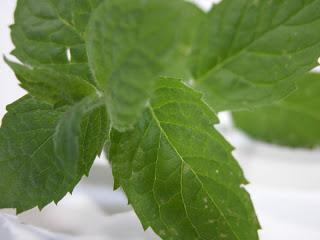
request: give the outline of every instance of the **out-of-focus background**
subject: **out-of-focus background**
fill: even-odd
[[[220,115],[222,123],[217,127],[237,149],[234,153],[235,157],[239,160],[250,183],[247,188],[250,193],[263,229],[260,232],[261,240],[320,240],[320,149],[312,150],[292,149],[260,143],[252,140],[233,128],[228,114],[224,113]],[[138,220],[121,191],[112,192],[113,181],[111,172],[106,160],[102,157],[96,161],[89,177],[83,179],[72,195],[67,195],[58,205],[52,204],[41,211],[34,209],[15,217],[15,210],[0,210],[0,240],[7,240],[143,240],[154,240],[158,239],[151,230],[144,232]],[[24,91],[20,88],[14,75],[4,61],[0,58],[0,120],[6,112],[5,106],[24,95]],[[13,48],[10,38],[10,32],[8,27],[12,22],[16,0],[1,0],[0,9],[0,52],[7,56]],[[201,6],[208,9],[214,0],[194,0]]]

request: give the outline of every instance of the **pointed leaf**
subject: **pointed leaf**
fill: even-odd
[[[53,201],[58,202],[66,193],[71,192],[83,175],[87,173],[88,165],[91,165],[95,157],[92,153],[99,153],[102,148],[92,136],[101,135],[102,128],[96,127],[97,116],[101,116],[99,109],[83,120],[83,124],[80,141],[81,145],[80,150],[81,165],[77,174],[71,176],[65,174],[65,170],[60,168],[59,164],[59,160],[55,153],[53,139],[56,127],[60,119],[67,110],[66,107],[55,109],[50,105],[41,102],[29,96],[25,96],[7,107],[8,112],[4,117],[0,131],[0,208],[16,208],[18,213],[32,208],[37,206],[41,209],[49,203]],[[105,119],[101,118],[100,122],[105,123]]]
[[[218,121],[215,115],[201,99],[202,96],[175,79],[162,79],[157,85],[151,104],[133,130],[123,133],[113,130],[111,136],[111,147],[109,155],[115,177],[124,190],[145,228],[150,226],[163,239],[179,240],[184,239],[215,239],[254,240],[258,239],[257,232],[259,227],[249,195],[240,185],[246,183],[241,168],[231,155],[232,148],[213,127]]]
[[[15,12],[14,24],[11,28],[11,34],[15,49],[13,53],[19,60],[25,64],[33,66],[46,66],[60,71],[61,72],[79,76],[91,82],[92,78],[87,62],[87,58],[84,40],[86,26],[91,13],[98,5],[103,0],[83,0],[79,1],[67,0],[18,0]]]
[[[76,102],[89,95],[95,94],[97,91],[94,86],[89,83],[85,80],[80,77],[59,72],[50,68],[42,67],[38,67],[32,68],[22,65],[6,60],[6,61],[14,71],[21,84],[19,84],[33,96],[52,104],[71,104]]]

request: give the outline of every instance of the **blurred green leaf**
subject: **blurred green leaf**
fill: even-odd
[[[249,109],[274,102],[286,96],[295,89],[295,78],[307,72],[318,65],[317,60],[320,55],[320,0],[262,1],[243,0],[239,1],[229,0],[224,0],[219,4],[214,6],[200,28],[193,49],[192,57],[190,62],[194,80],[194,86],[203,92],[206,102],[217,111]]]
[[[141,114],[147,103],[152,91],[154,83],[159,75],[178,70],[183,73],[176,75],[184,75],[186,71],[183,62],[188,52],[188,48],[196,25],[199,21],[197,16],[201,16],[199,10],[191,4],[181,0],[149,0],[145,1],[137,0],[108,0],[101,4],[94,13],[88,27],[87,49],[90,66],[100,87],[104,92],[112,125],[119,130],[125,130],[132,127]],[[195,18],[189,28],[185,25]],[[185,34],[181,31],[191,31]]]
[[[233,118],[236,126],[252,137],[268,142],[283,145],[295,147],[314,147],[320,145],[320,100],[319,96],[320,90],[320,74],[316,73],[309,73],[297,80],[298,91],[296,91],[287,98],[273,105],[260,108],[252,112],[246,111],[233,113]]]
[[[79,170],[78,169],[81,162],[85,169],[81,169],[80,171],[88,175],[92,162],[98,154],[99,156],[107,138],[109,124],[104,103],[98,98],[94,96],[89,96],[68,109],[60,119],[56,129],[54,139],[55,147],[55,151],[60,161],[59,162],[61,169],[63,169],[71,176],[76,175]],[[90,119],[83,120],[87,115]],[[84,157],[80,157],[83,153]]]
[[[87,62],[87,57],[84,38],[86,26],[92,11],[97,7],[102,0],[83,0],[79,1],[67,0],[18,0],[14,18],[14,23],[11,27],[11,32],[12,40],[15,46],[13,53],[22,63],[33,67],[38,66],[50,68],[59,71],[59,74],[75,75],[94,84]]]

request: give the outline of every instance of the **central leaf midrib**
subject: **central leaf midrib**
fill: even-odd
[[[220,214],[225,220],[225,221],[229,227],[232,233],[236,239],[241,240],[234,230],[231,224],[227,219],[223,212],[218,205],[211,196],[208,192],[204,186],[204,185],[200,179],[199,179],[198,175],[194,170],[183,158],[179,152],[169,138],[165,131],[161,126],[160,120],[157,117],[154,111],[152,106],[149,106],[149,110],[159,129],[168,142],[170,146],[171,146],[178,156],[183,164],[190,167],[190,169],[196,177],[197,180],[200,184],[202,188],[208,196],[209,197],[211,201],[218,210]],[[193,225],[192,221],[190,220],[192,225]]]

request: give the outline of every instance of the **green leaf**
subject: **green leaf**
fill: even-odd
[[[95,87],[82,78],[57,71],[50,68],[42,67],[38,67],[32,68],[22,65],[6,60],[8,64],[13,70],[21,83],[20,85],[32,95],[42,100],[52,104],[71,104],[79,101],[86,96],[96,94],[97,91]]]
[[[44,66],[52,68],[64,73],[76,75],[89,81],[93,81],[87,62],[87,58],[84,39],[86,26],[91,13],[98,5],[103,0],[83,0],[79,1],[67,0],[18,0],[15,15],[15,23],[11,26],[12,31],[11,34],[13,42],[16,47],[13,53],[19,60],[25,64],[33,66]],[[70,60],[68,56],[68,51],[70,54]]]
[[[316,73],[309,73],[298,79],[298,90],[285,99],[273,105],[260,108],[251,112],[233,112],[233,118],[236,126],[251,136],[264,141],[287,146],[298,147],[314,147],[320,145],[320,100],[319,96],[320,88],[320,74]]]
[[[83,160],[82,164],[86,168],[80,170],[88,175],[92,162],[96,156],[100,154],[102,148],[107,137],[108,131],[107,117],[105,111],[103,111],[105,107],[101,100],[94,96],[89,96],[73,106],[62,116],[57,127],[54,138],[55,150],[59,160],[60,168],[65,170],[66,174],[72,176],[76,175],[79,170],[80,161]],[[100,108],[102,108],[96,113],[99,115],[97,119],[88,119],[83,124],[83,118],[93,111]],[[81,160],[81,154],[88,156]],[[79,141],[82,133],[83,142]],[[90,117],[96,118],[94,115]],[[83,148],[85,151],[81,152]],[[89,159],[89,165],[87,162]]]
[[[177,70],[175,63],[182,55],[176,52],[181,51],[181,35],[178,28],[183,25],[186,30],[186,24],[182,19],[187,19],[194,14],[187,14],[184,18],[185,10],[190,9],[190,4],[181,0],[148,0],[144,1],[138,0],[108,0],[101,4],[94,13],[90,21],[88,29],[87,49],[90,67],[94,74],[99,86],[104,92],[112,125],[119,130],[124,130],[132,127],[139,117],[144,109],[149,98],[155,82],[160,74],[164,74],[169,66]]]
[[[114,129],[111,134],[111,148],[109,154],[116,182],[121,185],[145,228],[151,226],[156,233],[164,239],[180,240],[185,239],[216,239],[253,240],[258,239],[257,231],[259,227],[249,195],[240,185],[246,183],[241,169],[231,154],[233,149],[213,127],[218,121],[217,117],[201,99],[201,95],[177,80],[163,78],[158,83],[150,105],[133,130],[121,133]]]
[[[38,206],[40,209],[52,201],[58,202],[66,193],[71,192],[83,175],[87,173],[88,166],[91,165],[95,157],[92,153],[97,153],[101,151],[101,143],[97,144],[97,136],[101,136],[103,127],[98,127],[97,121],[106,124],[105,115],[105,108],[96,110],[83,119],[83,125],[80,140],[80,155],[81,161],[78,173],[72,176],[65,174],[65,169],[61,169],[58,158],[55,152],[53,139],[58,122],[68,109],[65,107],[55,109],[50,105],[41,102],[27,95],[7,107],[8,112],[4,117],[0,131],[0,208],[16,208],[18,213],[32,208]]]
[[[176,36],[177,42],[176,51],[172,51],[172,54],[168,56],[167,64],[165,71],[163,75],[186,80],[190,80],[192,76],[189,65],[188,64],[188,60],[191,54],[192,46],[195,37],[199,26],[202,20],[206,17],[206,13],[199,8],[193,4],[185,4],[182,16],[175,21],[175,28],[179,30],[176,31]],[[171,60],[174,59],[174,61]]]
[[[191,62],[191,66],[194,79],[194,86],[204,93],[206,100],[216,111],[246,109],[274,102],[284,97],[294,90],[294,79],[314,68],[317,64],[317,59],[320,55],[320,10],[320,0],[264,1],[242,0],[243,1],[225,0],[218,5],[214,6],[199,29],[199,34],[195,41]]]

